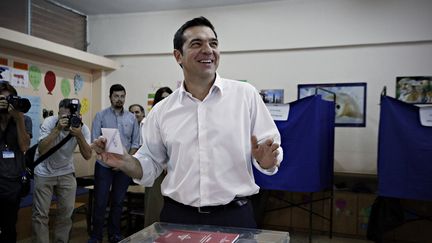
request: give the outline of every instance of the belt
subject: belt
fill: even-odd
[[[237,197],[232,200],[232,201],[225,205],[208,206],[198,207],[191,206],[183,204],[172,199],[168,197],[164,197],[164,202],[170,203],[183,208],[188,209],[196,210],[199,213],[208,214],[216,211],[223,210],[230,208],[241,207],[247,204],[249,200],[245,197]]]

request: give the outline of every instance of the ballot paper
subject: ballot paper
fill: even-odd
[[[123,155],[124,153],[123,147],[120,135],[119,130],[115,128],[101,128],[102,130],[102,136],[106,138],[107,140],[105,148],[105,151],[108,152]]]

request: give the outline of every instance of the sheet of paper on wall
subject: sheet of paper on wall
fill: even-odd
[[[288,120],[289,111],[290,109],[290,105],[288,104],[277,104],[279,105],[273,104],[266,104],[267,107],[274,121],[284,121]]]
[[[419,113],[421,125],[425,126],[432,127],[432,106],[424,106],[419,108]]]
[[[123,147],[119,131],[117,128],[102,128],[102,136],[106,138],[107,140],[105,150],[107,152],[123,155],[124,153]]]

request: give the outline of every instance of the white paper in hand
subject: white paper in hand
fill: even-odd
[[[107,140],[105,148],[105,151],[108,152],[123,155],[124,153],[122,142],[120,136],[119,130],[115,128],[101,128],[102,130],[102,136],[106,138]]]

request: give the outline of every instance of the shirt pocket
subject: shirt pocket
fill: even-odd
[[[132,124],[124,123],[123,125],[123,129],[125,140],[126,138],[128,142],[130,142],[132,137],[133,128]]]

